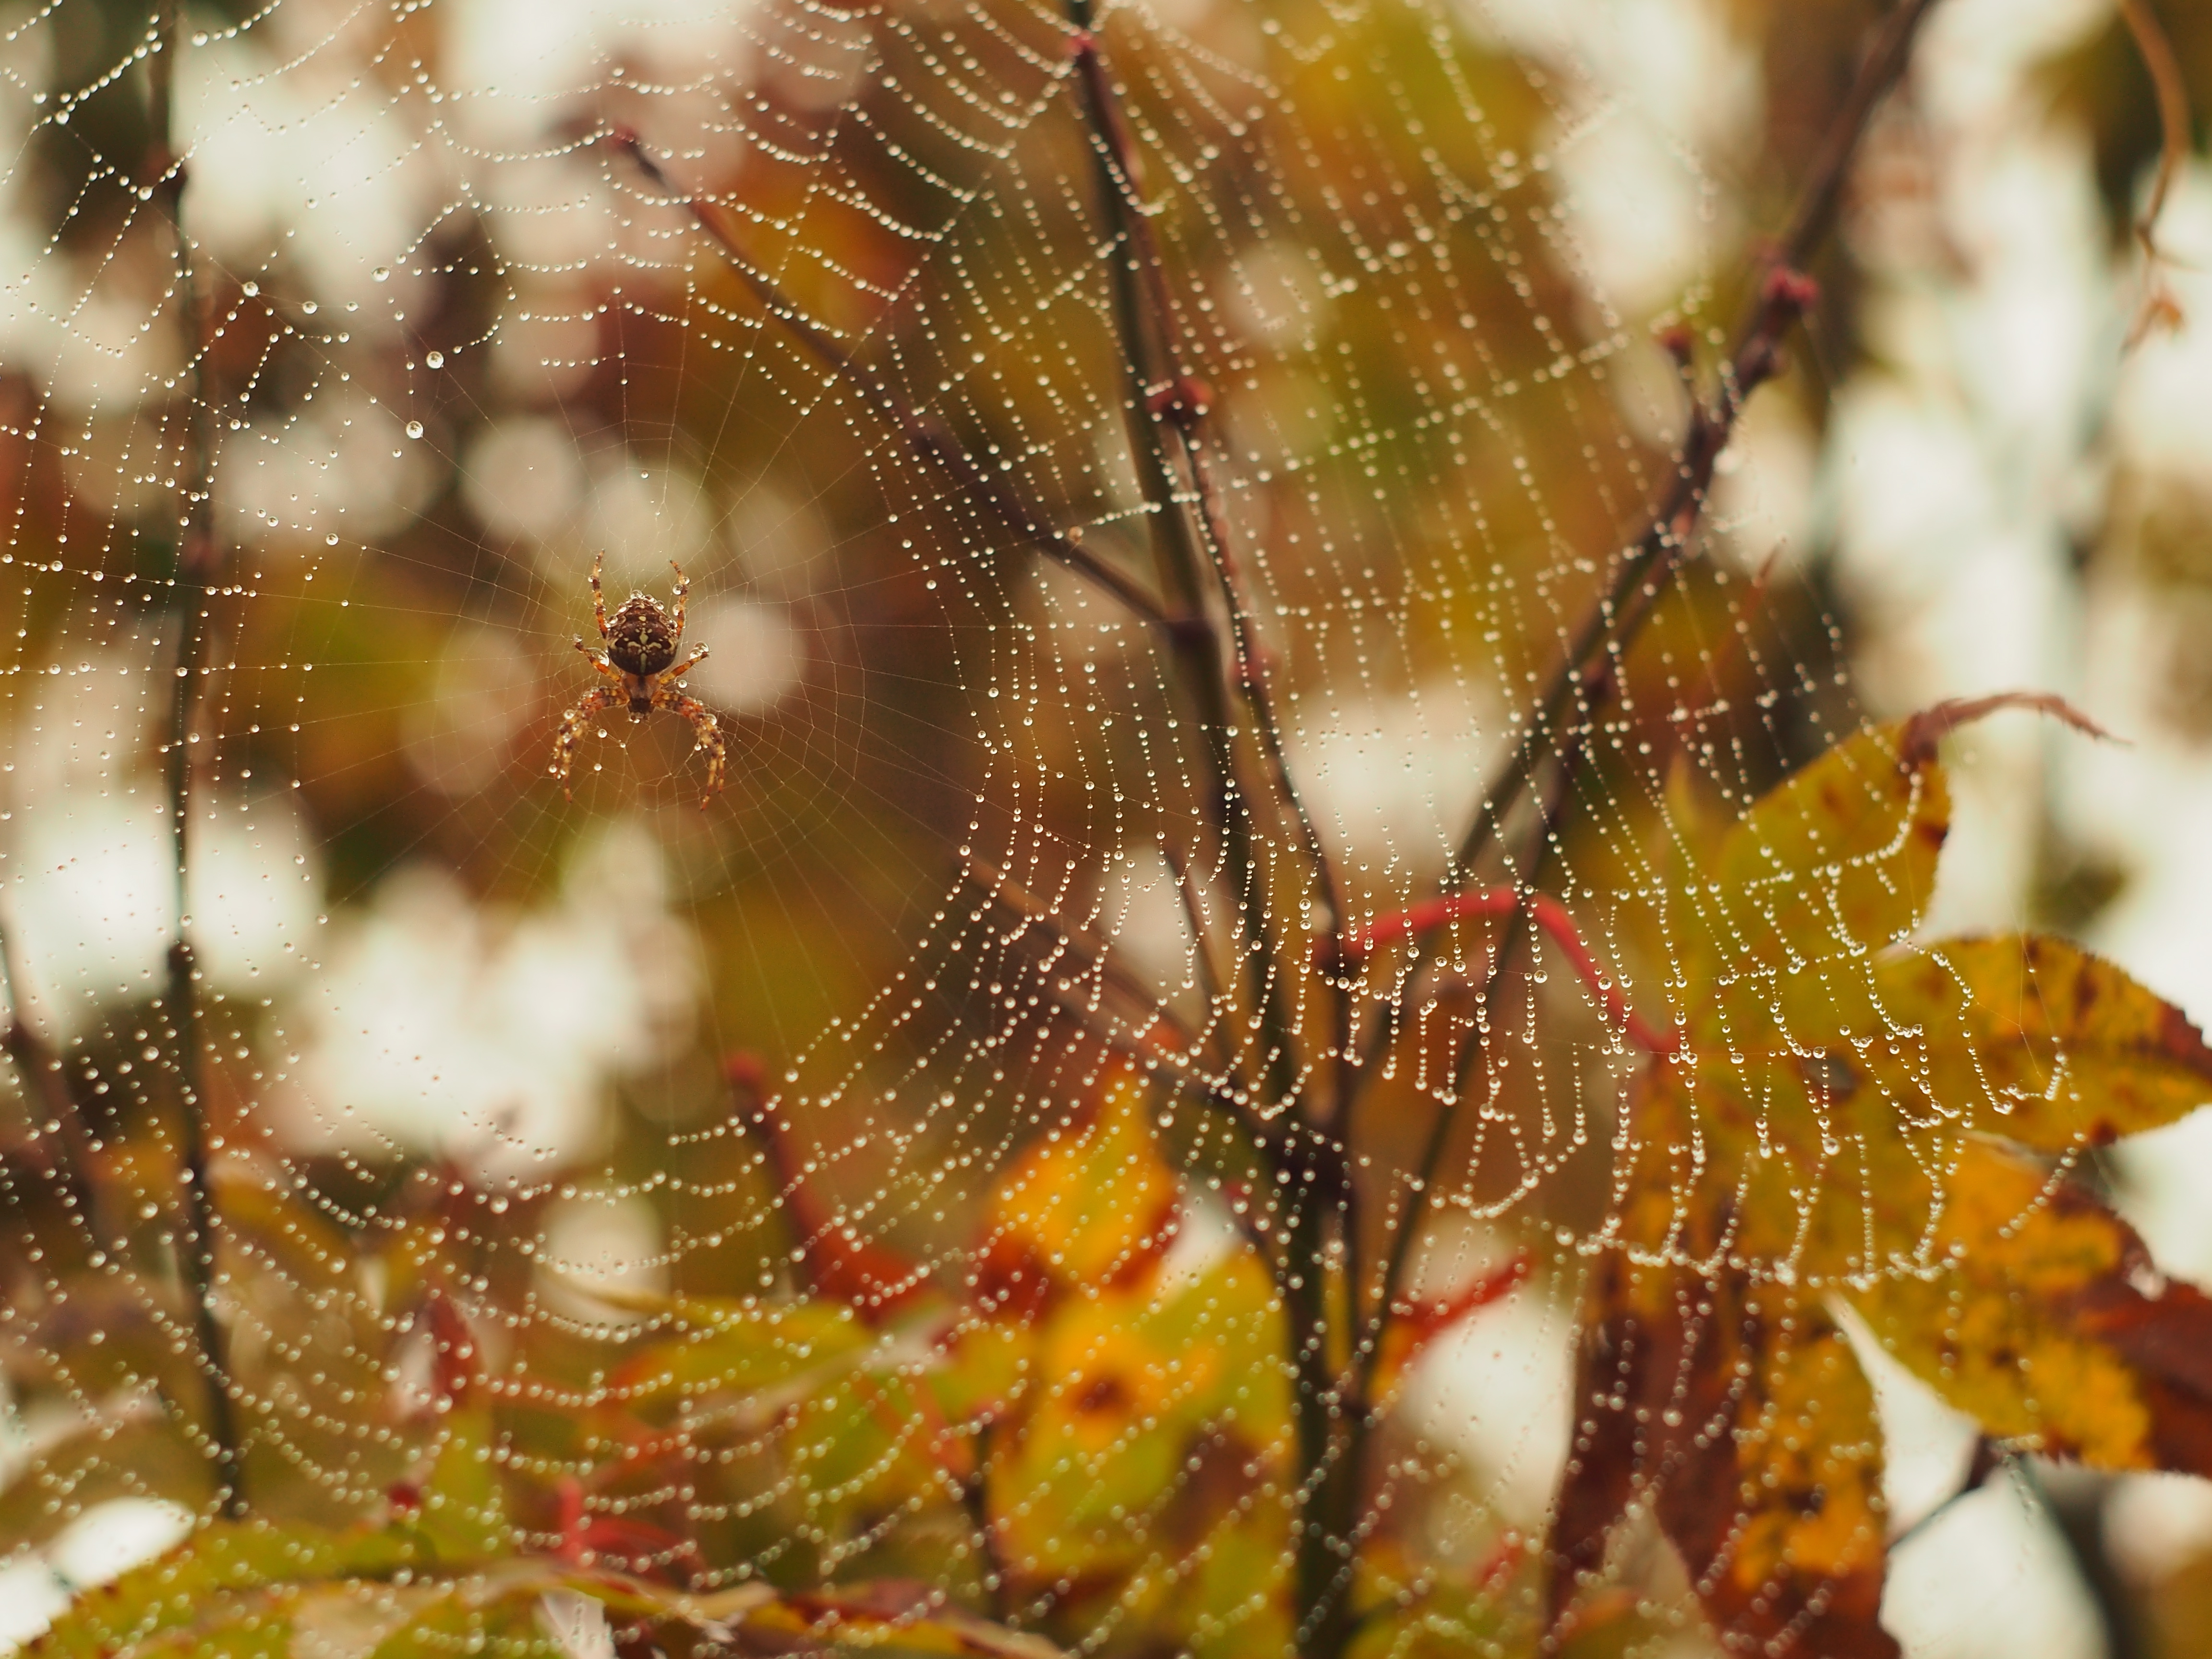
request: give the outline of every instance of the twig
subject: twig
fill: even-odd
[[[1642,536],[1617,559],[1611,580],[1571,638],[1567,652],[1530,714],[1516,749],[1489,781],[1475,817],[1448,868],[1440,889],[1446,896],[1462,890],[1508,812],[1530,784],[1544,748],[1572,698],[1581,697],[1583,717],[1610,692],[1620,657],[1649,616],[1663,586],[1686,552],[1711,484],[1715,468],[1747,397],[1781,368],[1781,342],[1816,295],[1802,268],[1833,224],[1853,155],[1873,112],[1905,67],[1915,36],[1935,0],[1901,0],[1878,29],[1850,92],[1830,129],[1784,232],[1765,257],[1756,296],[1711,406],[1696,402],[1671,480]],[[1516,903],[1504,939],[1490,963],[1478,1016],[1455,1056],[1449,1100],[1439,1108],[1389,1243],[1371,1325],[1363,1319],[1357,1334],[1358,1398],[1352,1416],[1352,1464],[1358,1474],[1373,1430],[1368,1401],[1382,1347],[1380,1336],[1400,1289],[1469,1076],[1496,1018],[1505,963],[1532,921],[1533,898]],[[1515,872],[1517,891],[1531,896],[1571,791],[1584,740],[1578,732],[1561,753],[1552,793],[1537,814],[1530,845]],[[1407,966],[1362,1063],[1358,1082],[1371,1077],[1389,1035],[1402,1024],[1403,1004],[1418,981],[1418,939],[1414,961]],[[1610,653],[1601,668],[1592,662],[1601,651]]]
[[[88,1237],[95,1249],[106,1249],[117,1242],[105,1210],[106,1182],[82,1115],[61,1073],[59,1059],[21,1015],[22,979],[14,956],[12,933],[0,926],[0,1001],[4,1001],[5,1032],[0,1036],[0,1048],[13,1063],[27,1092],[64,1140],[67,1155],[65,1163],[57,1164],[35,1127],[26,1142],[26,1152],[37,1162],[41,1176],[68,1182],[81,1209]]]
[[[1376,950],[1400,939],[1431,933],[1461,920],[1515,915],[1525,908],[1531,921],[1550,935],[1567,956],[1577,974],[1601,998],[1607,1023],[1645,1052],[1666,1056],[1678,1051],[1680,1031],[1656,1030],[1629,1006],[1616,982],[1602,971],[1569,912],[1547,893],[1529,893],[1518,885],[1494,887],[1435,898],[1367,924],[1345,939],[1340,948],[1346,965],[1356,965]]]
[[[1263,647],[1254,627],[1255,609],[1243,584],[1203,437],[1212,391],[1190,371],[1166,268],[1139,193],[1139,168],[1095,36],[1088,31],[1087,9],[1079,23],[1073,54],[1097,139],[1109,164],[1109,207],[1146,299],[1162,359],[1164,383],[1147,387],[1144,410],[1155,428],[1175,434],[1190,473],[1200,529],[1225,605],[1240,689],[1253,713],[1280,803],[1291,817],[1334,926],[1341,925],[1340,882],[1289,769]]]
[[[1212,402],[1210,389],[1190,371],[1167,270],[1140,194],[1140,168],[1090,21],[1089,0],[1071,0],[1070,16],[1076,27],[1073,55],[1100,157],[1101,191],[1125,256],[1115,263],[1118,286],[1139,283],[1161,359],[1162,379],[1156,386],[1143,378],[1142,343],[1133,316],[1124,316],[1136,391],[1143,401],[1132,404],[1133,439],[1159,459],[1159,434],[1172,433],[1189,474],[1199,535],[1224,603],[1238,688],[1258,735],[1275,802],[1291,821],[1333,930],[1346,920],[1341,882],[1291,770],[1268,669],[1268,653],[1255,633],[1255,610],[1242,580],[1206,444],[1206,419]],[[1332,979],[1328,983],[1335,1080],[1330,1104],[1340,1118],[1352,1083],[1350,988]]]
[[[1201,994],[1206,998],[1211,1015],[1205,1036],[1207,1048],[1225,1073],[1236,1073],[1239,1067],[1221,1036],[1233,1005],[1224,992],[1223,978],[1215,964],[1210,931],[1199,896],[1188,856],[1173,842],[1163,837],[1162,850],[1176,879],[1179,895],[1192,938],[1194,961]]]
[[[1414,1172],[1403,1213],[1397,1221],[1384,1266],[1374,1321],[1373,1342],[1361,1363],[1361,1395],[1365,1398],[1381,1350],[1380,1333],[1399,1297],[1401,1281],[1428,1205],[1443,1153],[1475,1061],[1485,1048],[1485,1036],[1495,1023],[1509,960],[1530,933],[1539,896],[1534,887],[1547,864],[1556,831],[1564,820],[1583,744],[1578,736],[1562,756],[1551,792],[1533,823],[1514,890],[1516,897],[1498,949],[1491,954],[1485,975],[1479,1012],[1455,1054],[1449,1097],[1441,1104]]]
[[[1056,1006],[1079,1020],[1091,1036],[1114,1052],[1152,1069],[1164,1066],[1172,1085],[1235,1121],[1271,1169],[1296,1169],[1316,1155],[1304,1143],[1316,1138],[1291,1114],[1273,1121],[1260,1118],[1226,1080],[1208,1077],[1197,1062],[1204,1042],[1159,1001],[1156,993],[1113,958],[1107,946],[1071,928],[1039,900],[987,861],[970,859],[963,867],[969,879],[1098,973],[1103,982],[1115,988],[1140,1018],[1139,1030],[1129,1034],[1104,1021],[1090,1005],[1054,984],[1046,986]],[[1164,1043],[1151,1034],[1152,1026],[1164,1027],[1177,1041]]]
[[[1668,486],[1641,537],[1616,559],[1611,579],[1575,632],[1553,676],[1534,702],[1514,749],[1486,783],[1477,812],[1439,884],[1447,894],[1463,887],[1507,815],[1525,790],[1570,701],[1589,684],[1592,659],[1602,651],[1624,653],[1688,548],[1711,487],[1716,465],[1751,393],[1781,368],[1781,342],[1816,295],[1801,269],[1833,225],[1852,159],[1871,116],[1905,66],[1917,32],[1936,0],[1900,0],[1876,31],[1855,82],[1832,125],[1784,232],[1765,253],[1756,296],[1711,404],[1696,404]],[[1355,1091],[1372,1075],[1381,1047],[1371,1040],[1360,1054]],[[1410,995],[1418,980],[1419,948],[1399,980],[1398,998]],[[1377,1036],[1402,1024],[1402,1008],[1377,1024]]]
[[[943,423],[914,408],[878,371],[858,359],[835,335],[817,323],[747,256],[725,209],[702,196],[679,190],[628,128],[615,128],[607,140],[632,160],[653,186],[684,205],[742,283],[805,349],[854,389],[878,416],[899,431],[917,457],[939,471],[960,493],[987,508],[1002,525],[1043,555],[1101,587],[1149,624],[1164,625],[1170,620],[1156,596],[1051,522],[1049,516],[1008,477],[979,465]]]
[[[2154,84],[2161,130],[2160,159],[2148,198],[2132,228],[2145,259],[2146,291],[2139,314],[2130,329],[2126,344],[2132,349],[2155,326],[2178,320],[2179,307],[2158,273],[2166,258],[2154,234],[2172,185],[2188,160],[2191,116],[2185,79],[2172,46],[2147,0],[2120,0],[2119,10]]]
[[[999,1524],[989,1510],[989,1479],[996,1437],[997,1420],[988,1414],[977,1418],[969,1444],[974,1468],[958,1483],[962,1504],[974,1532],[981,1558],[979,1576],[988,1616],[1001,1626],[1010,1623],[1009,1592],[1012,1576],[1000,1537]]]
[[[1171,618],[1166,636],[1184,694],[1194,706],[1208,778],[1206,805],[1212,829],[1221,838],[1244,941],[1255,963],[1255,998],[1261,1025],[1263,1088],[1277,1108],[1291,1103],[1297,1089],[1291,1030],[1255,842],[1249,793],[1240,779],[1225,684],[1221,642],[1207,614],[1201,552],[1188,518],[1177,507],[1177,490],[1150,404],[1153,387],[1146,363],[1146,321],[1120,160],[1110,136],[1094,144],[1101,208],[1119,253],[1109,261],[1110,285],[1128,386],[1129,442],[1149,513],[1155,562]],[[1067,0],[1078,65],[1095,59],[1089,0]],[[1081,77],[1090,94],[1088,113],[1095,132],[1107,135],[1117,119],[1112,108],[1096,100],[1103,81]]]
[[[1778,264],[1763,281],[1759,305],[1711,407],[1695,406],[1667,495],[1641,537],[1617,562],[1612,583],[1588,614],[1529,719],[1514,752],[1485,788],[1480,808],[1452,860],[1443,886],[1448,892],[1462,885],[1532,775],[1543,753],[1542,745],[1585,677],[1591,659],[1601,650],[1623,651],[1689,547],[1720,456],[1745,401],[1780,365],[1780,340],[1814,298],[1813,285],[1792,266]]]
[[[181,42],[179,0],[161,0],[148,64],[155,202],[173,245],[175,323],[184,365],[181,379],[185,407],[185,509],[179,520],[173,600],[177,648],[164,750],[166,799],[172,826],[177,923],[169,951],[164,1002],[178,1085],[185,1153],[185,1233],[179,1255],[191,1303],[200,1358],[206,1376],[210,1425],[222,1511],[234,1520],[245,1514],[242,1453],[234,1413],[225,1336],[214,1306],[216,1219],[209,1174],[205,1103],[188,908],[190,747],[211,579],[222,562],[213,514],[214,437],[207,387],[208,353],[193,246],[181,221],[185,165],[175,153],[173,82]]]
[[[1177,1059],[1187,1060],[1202,1048],[1201,1039],[1176,1017],[1158,992],[1115,957],[1107,945],[1073,927],[994,864],[972,856],[963,862],[963,874],[996,903],[1013,911],[1027,924],[1048,935],[1099,977],[1102,986],[1117,994],[1145,1025],[1165,1026],[1181,1046]]]
[[[1485,792],[1481,807],[1454,860],[1448,888],[1463,880],[1534,767],[1534,748],[1569,698],[1591,656],[1615,634],[1615,612],[1656,574],[1662,580],[1686,550],[1703,508],[1716,464],[1750,394],[1781,367],[1780,343],[1815,295],[1801,270],[1832,227],[1853,157],[1872,114],[1905,67],[1918,28],[1936,0],[1901,0],[1881,25],[1831,127],[1785,228],[1762,261],[1765,272],[1712,407],[1696,406],[1668,492],[1643,535],[1617,563],[1612,582],[1586,617],[1523,734],[1522,744]]]
[[[1346,1636],[1346,1465],[1340,1455],[1340,1380],[1331,1373],[1322,1207],[1328,1194],[1342,1201],[1349,1185],[1340,1145],[1307,1126],[1285,983],[1292,958],[1278,945],[1255,842],[1250,793],[1242,786],[1223,672],[1223,645],[1207,616],[1204,570],[1209,570],[1224,603],[1240,692],[1259,733],[1269,789],[1297,824],[1302,847],[1329,908],[1332,928],[1343,921],[1334,875],[1285,763],[1282,739],[1228,546],[1196,426],[1207,395],[1178,363],[1174,307],[1133,182],[1134,162],[1091,28],[1091,0],[1066,0],[1077,78],[1093,136],[1101,209],[1109,229],[1110,290],[1128,383],[1128,439],[1151,519],[1155,560],[1180,624],[1168,634],[1184,692],[1194,702],[1212,787],[1208,799],[1235,889],[1239,926],[1255,971],[1265,1093],[1291,1134],[1306,1137],[1284,1147],[1300,1165],[1282,1190],[1289,1213],[1281,1279],[1294,1379],[1291,1400],[1299,1472],[1295,1576],[1298,1651],[1322,1659],[1340,1653]],[[1181,508],[1162,428],[1177,432],[1192,479],[1196,524]],[[1348,988],[1331,981],[1339,1060],[1348,1046]],[[1158,380],[1147,371],[1147,313],[1168,373]]]

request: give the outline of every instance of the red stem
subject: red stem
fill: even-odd
[[[1401,939],[1429,934],[1462,920],[1510,916],[1524,900],[1511,886],[1498,886],[1437,896],[1348,931],[1337,948],[1341,963],[1354,969],[1377,950]],[[1601,1000],[1607,1021],[1642,1049],[1663,1057],[1678,1052],[1682,1043],[1680,1030],[1658,1030],[1630,1008],[1615,982],[1603,973],[1566,909],[1551,895],[1535,892],[1524,901],[1532,921],[1553,938],[1579,975]],[[1323,940],[1316,945],[1317,958],[1326,952],[1331,941]]]

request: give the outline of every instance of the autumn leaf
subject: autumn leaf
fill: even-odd
[[[369,1526],[340,1531],[257,1521],[209,1523],[170,1553],[128,1572],[100,1595],[80,1597],[38,1643],[41,1653],[87,1659],[179,1659],[207,1654],[271,1656],[336,1649],[332,1638],[343,1632],[349,1650],[397,1659],[425,1652],[548,1651],[540,1616],[548,1597],[587,1597],[617,1623],[727,1640],[734,1632],[747,1650],[786,1651],[799,1636],[810,1651],[878,1650],[1049,1659],[1059,1650],[1038,1638],[1003,1628],[949,1604],[940,1591],[882,1580],[821,1595],[793,1596],[754,1582],[709,1595],[694,1595],[617,1571],[587,1570],[550,1554],[491,1559],[441,1553],[406,1532]]]
[[[1925,1275],[1884,1279],[1851,1297],[1888,1350],[1994,1437],[2112,1469],[2167,1469],[2212,1475],[2212,1297],[2159,1273],[2138,1237],[2081,1186],[1996,1143],[1968,1142],[1950,1178],[1951,1198],[1935,1247],[1942,1267]]]
[[[1259,1471],[1237,1483],[1247,1492],[1269,1477],[1287,1433],[1290,1406],[1279,1354],[1280,1313],[1265,1271],[1254,1258],[1239,1253],[1167,1291],[1151,1283],[1066,1302],[1038,1333],[1038,1385],[993,1474],[994,1508],[1009,1516],[1007,1551],[1019,1573],[1048,1578],[1071,1571],[1089,1574],[1115,1570],[1149,1547],[1130,1516],[1172,1512],[1196,1446],[1224,1437],[1238,1449],[1237,1462]],[[1175,1522],[1184,1527],[1204,1517],[1188,1509]]]
[[[1771,1652],[1887,1656],[1898,1650],[1877,1622],[1884,1559],[1880,1443],[1869,1384],[1833,1314],[1847,1301],[1899,1358],[1996,1436],[2114,1467],[2208,1470],[2212,1426],[2212,1301],[2160,1277],[2134,1234],[2049,1162],[2176,1120],[2212,1097],[2212,1051],[2184,1016],[2115,967],[2061,939],[2018,935],[1916,945],[1949,822],[1949,791],[1935,750],[1944,732],[2014,700],[2085,723],[2049,699],[1996,699],[1940,707],[1851,738],[1710,833],[1694,811],[1678,814],[1683,871],[1668,887],[1660,927],[1677,965],[1680,1036],[1634,1083],[1615,1234],[1587,1290],[1576,1377],[1577,1439],[1552,1529],[1552,1613],[1563,1618],[1600,1566],[1621,1517],[1647,1507],[1683,1559],[1708,1615],[1726,1637]]]
[[[1553,1523],[1551,1614],[1559,1625],[1586,1579],[1599,1573],[1613,1525],[1634,1507],[1648,1505],[1681,1556],[1705,1608],[1729,1647],[1842,1659],[1890,1659],[1899,1650],[1877,1625],[1884,1548],[1881,1443],[1870,1387],[1843,1335],[1816,1299],[1729,1270],[1710,1276],[1686,1267],[1632,1267],[1616,1255],[1601,1263],[1590,1292],[1577,1363],[1575,1439]]]
[[[1741,1260],[1778,1264],[1804,1282],[1838,1282],[1922,1267],[1946,1196],[1941,1177],[1967,1134],[1996,1134],[2053,1153],[2168,1123],[2212,1097],[2212,1053],[2184,1017],[2115,968],[2059,939],[2011,936],[1917,948],[1906,942],[1923,916],[1949,820],[1949,795],[1934,738],[1986,705],[1947,705],[1863,733],[1835,748],[1752,805],[1711,847],[1686,846],[1666,927],[1681,966],[1681,1039],[1639,1079],[1632,1101],[1628,1237],[1656,1249],[1711,1214],[1732,1217],[1729,1250]]]
[[[1032,1315],[1070,1291],[1129,1284],[1138,1279],[1172,1242],[1181,1206],[1180,1185],[1153,1143],[1144,1111],[1147,1085],[1133,1071],[1119,1068],[1106,1082],[1094,1103],[1067,1127],[1048,1131],[1008,1170],[994,1191],[978,1250],[981,1259],[975,1295],[986,1308]]]

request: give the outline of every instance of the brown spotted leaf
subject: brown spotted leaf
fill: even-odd
[[[1899,1650],[1878,1623],[1884,1553],[1881,1448],[1870,1388],[1847,1343],[1816,1300],[1771,1284],[1754,1289],[1738,1273],[1708,1275],[1686,1267],[1633,1267],[1614,1255],[1597,1269],[1576,1364],[1574,1452],[1553,1512],[1551,1613],[1556,1626],[1601,1568],[1612,1530],[1632,1509],[1648,1509],[1681,1557],[1701,1602],[1728,1650],[1835,1659],[1893,1659]]]
[[[1862,1057],[1893,1080],[1900,1099],[1912,1095],[1961,1124],[2052,1153],[2167,1125],[2212,1098],[2212,1050],[2187,1018],[2113,965],[2060,939],[2029,935],[1945,942],[1881,963],[1876,986],[1885,1030],[1870,1039]]]
[[[1632,1106],[1632,1241],[1660,1249],[1724,1208],[1733,1218],[1735,1252],[1751,1261],[1788,1264],[1802,1280],[1833,1282],[1917,1268],[1945,1200],[1940,1179],[1967,1133],[1996,1134],[2053,1152],[2171,1122],[2212,1096],[2212,1052],[2184,1016],[2113,966],[2059,940],[2015,935],[1917,948],[1900,941],[1922,915],[1948,817],[1948,791],[1933,741],[1984,704],[1948,705],[1851,738],[1752,805],[1691,882],[1680,1044],[1638,1081]]]
[[[1036,1142],[1000,1181],[993,1193],[979,1246],[982,1260],[975,1295],[984,1308],[1033,1315],[1066,1293],[1127,1284],[1140,1277],[1174,1240],[1181,1203],[1177,1177],[1160,1156],[1145,1118],[1146,1083],[1134,1071],[1122,1071],[1108,1081],[1097,1103],[1073,1124]]]
[[[2212,1475],[2212,1297],[2159,1274],[2137,1235],[2077,1183],[2049,1174],[2039,1163],[1992,1142],[1968,1141],[1948,1179],[1948,1200],[1932,1254],[1941,1266],[1919,1277],[1884,1278],[1852,1297],[1884,1346],[1954,1405],[1974,1417],[1989,1434],[2112,1469],[2174,1469]]]

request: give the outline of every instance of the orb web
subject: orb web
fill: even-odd
[[[1346,1196],[1253,1152],[1316,1136],[1335,1058],[1328,936],[1382,925],[1434,894],[1533,698],[1667,477],[1683,407],[1652,325],[1717,343],[1711,264],[1734,246],[1697,150],[1724,134],[1636,106],[1607,42],[1514,15],[1404,4],[1128,6],[1093,22],[1127,149],[1089,117],[1069,19],[1032,5],[281,3],[160,20],[70,0],[9,14],[6,38],[5,552],[18,619],[7,660],[3,926],[15,1031],[7,1135],[11,1544],[70,1584],[70,1529],[211,1515],[202,1359],[180,1268],[185,1094],[205,1121],[218,1310],[252,1506],[283,1522],[368,1525],[409,1509],[473,1433],[500,1480],[471,1498],[485,1547],[574,1566],[593,1556],[707,1595],[923,1580],[970,1611],[1102,1650],[1155,1620],[1178,1651],[1280,1643],[1293,1558],[1280,1296],[1308,1238],[1343,1257]],[[1586,1260],[1617,1231],[1633,1048],[1554,944],[1508,966],[1499,930],[1468,921],[1423,963],[1340,964],[1356,1037],[1398,1009],[1350,1149],[1371,1272],[1409,1228],[1405,1283],[1439,1298],[1518,1258],[1522,1392],[1564,1361]],[[1669,787],[1735,810],[1854,721],[1813,602],[1745,580],[1772,543],[1751,479],[1680,574],[1599,712],[1530,738],[1543,759],[1577,751],[1551,836],[1508,838],[1464,876],[1554,892],[1633,1002],[1670,1014]],[[1281,760],[1342,887],[1333,902],[1281,803],[1220,796],[1176,640],[1097,574],[1157,591],[1163,523],[1205,504],[1147,483],[1145,397],[1200,399],[1229,590],[1198,605],[1275,693]],[[1519,1431],[1447,1432],[1477,1410],[1420,1372],[1386,1425],[1436,1562],[1465,1562],[1541,1522],[1555,1465],[1545,1403]],[[562,713],[600,683],[588,575],[601,558],[611,605],[686,581],[687,682],[728,745],[728,787],[705,802],[696,727],[677,714],[590,713],[565,790],[548,772]],[[190,782],[182,904],[202,1046],[182,1072],[167,969],[180,915],[163,769],[181,742]],[[551,1582],[470,1626],[583,1653],[604,1620]],[[191,289],[156,205],[165,143],[144,115],[156,47],[172,53]],[[1600,161],[1624,145],[1687,206],[1655,252]],[[216,558],[204,587],[179,575],[201,448]],[[1116,308],[1140,219],[1168,310]],[[1131,1512],[1117,1495],[1166,1422],[1175,1462]],[[1231,713],[1240,778],[1267,777],[1266,734]],[[385,1581],[354,1594],[358,1628],[405,1611]],[[1459,1123],[1426,1181],[1420,1142],[1447,1106]],[[1479,1030],[1488,1069],[1471,1085],[1453,1056]]]

